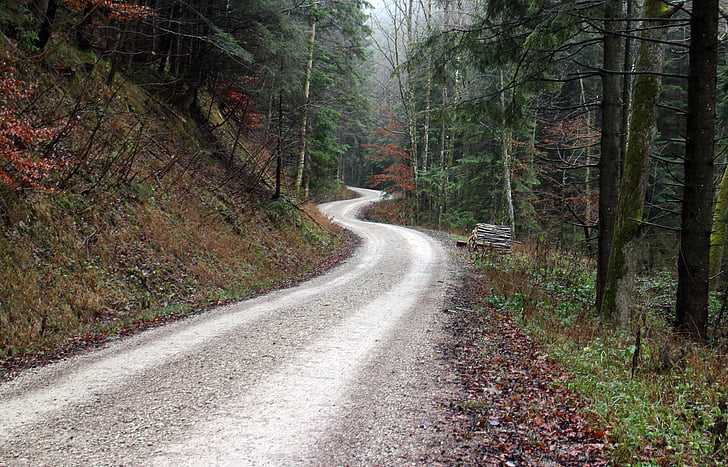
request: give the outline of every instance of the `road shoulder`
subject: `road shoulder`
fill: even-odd
[[[584,404],[576,395],[564,388],[568,375],[506,315],[485,304],[482,298],[488,286],[468,263],[467,252],[455,253],[462,270],[460,287],[451,289],[448,301],[452,318],[449,322],[447,346],[444,350],[449,370],[454,375],[459,389],[445,410],[450,441],[448,448],[435,453],[428,463],[478,465],[607,465],[603,434],[593,428],[583,414]]]

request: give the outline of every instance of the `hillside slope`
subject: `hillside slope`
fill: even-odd
[[[109,83],[110,64],[90,53],[76,50],[60,37],[40,57],[24,56],[9,38],[0,39],[0,64],[8,74],[5,85],[19,83],[30,93],[2,97],[4,125],[11,119],[49,130],[50,137],[36,144],[27,161],[37,165],[35,172],[24,172],[26,166],[2,154],[1,167],[16,183],[0,183],[0,360],[3,372],[84,344],[193,312],[213,304],[233,300],[284,284],[331,264],[342,255],[349,238],[310,205],[297,206],[284,199],[273,201],[265,185],[266,169],[249,160],[245,141],[228,154],[221,154],[225,140],[213,145],[194,118],[117,74]],[[45,159],[36,155],[52,145],[54,155]]]

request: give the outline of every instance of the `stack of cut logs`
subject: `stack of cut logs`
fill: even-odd
[[[505,251],[511,251],[513,242],[511,230],[509,226],[495,225],[481,223],[477,224],[468,240],[467,245],[470,250],[485,249],[491,249]]]

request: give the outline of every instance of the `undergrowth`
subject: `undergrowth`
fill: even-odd
[[[640,279],[636,287],[631,322],[621,326],[604,326],[593,310],[595,283],[592,262],[579,256],[534,245],[524,245],[517,248],[512,255],[478,255],[474,262],[482,272],[488,292],[484,299],[487,305],[509,313],[543,348],[571,374],[567,387],[583,396],[589,405],[596,424],[604,429],[608,436],[611,455],[615,464],[704,465],[725,465],[728,458],[728,435],[725,424],[728,420],[728,370],[726,366],[726,340],[715,332],[710,346],[700,346],[684,340],[674,334],[670,324],[675,285],[673,273],[664,272]],[[718,300],[714,297],[711,308],[711,322],[715,322],[719,307]],[[636,357],[638,331],[640,336],[639,351]]]
[[[412,204],[411,200],[403,199],[384,199],[368,207],[365,216],[367,219],[375,222],[386,223],[398,225],[414,225]]]
[[[17,69],[18,78],[40,90],[34,104],[43,118],[55,112],[66,116],[76,105],[85,108],[63,145],[70,165],[55,173],[49,189],[13,190],[0,183],[0,380],[6,368],[33,358],[40,361],[80,342],[133,331],[145,323],[165,321],[223,302],[238,299],[306,275],[330,262],[344,242],[345,236],[310,204],[299,206],[284,201],[270,202],[270,193],[252,183],[250,173],[240,169],[256,162],[241,148],[254,143],[242,134],[236,152],[224,151],[224,161],[219,154],[219,141],[210,140],[190,116],[119,73],[111,86],[106,82],[111,63],[75,48],[60,34],[56,34],[44,55],[31,60],[8,41],[0,42],[0,55]],[[211,115],[220,115],[219,107],[208,105]],[[139,135],[138,145],[128,143]],[[216,134],[224,134],[222,125]]]
[[[348,188],[343,182],[337,181],[332,181],[332,182],[321,184],[311,191],[310,198],[317,203],[322,203],[354,199],[360,196],[359,194]]]
[[[470,232],[471,227],[474,223],[470,218],[462,222],[453,222],[456,216],[449,216],[442,218],[439,223],[437,216],[433,214],[430,215],[421,213],[416,216],[415,204],[415,200],[406,198],[394,198],[392,199],[385,199],[370,206],[365,213],[365,218],[371,221],[390,224],[407,226],[412,225],[425,228],[446,231],[457,236],[459,238],[465,239]]]

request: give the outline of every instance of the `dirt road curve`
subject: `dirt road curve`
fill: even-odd
[[[436,353],[441,338],[442,304],[450,274],[447,255],[436,241],[416,231],[394,226],[366,223],[355,218],[360,209],[380,194],[370,190],[358,190],[363,198],[323,205],[321,210],[365,239],[353,257],[329,273],[293,288],[225,307],[183,321],[114,342],[102,349],[20,375],[17,379],[0,386],[0,465],[211,465],[275,465],[406,464],[426,462],[427,453],[437,449],[439,432],[433,423],[438,411],[436,399],[448,391],[447,372]]]

